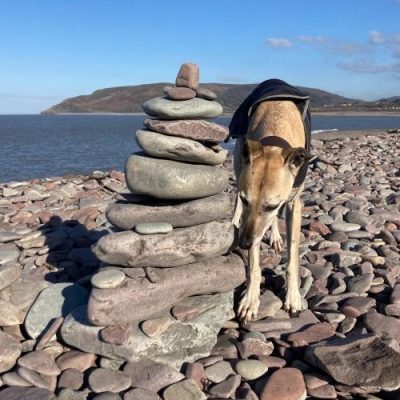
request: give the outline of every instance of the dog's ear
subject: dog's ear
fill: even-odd
[[[310,160],[311,159],[311,155],[302,147],[297,147],[299,148],[293,148],[285,149],[283,152],[283,156],[287,165],[298,168],[306,162]]]
[[[250,162],[250,160],[258,157],[262,154],[263,150],[263,147],[260,141],[246,138],[245,141],[243,148],[243,158],[245,162]]]

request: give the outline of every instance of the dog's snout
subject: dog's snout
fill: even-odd
[[[251,248],[253,243],[251,239],[245,236],[242,236],[239,241],[239,245],[242,249],[247,250]]]

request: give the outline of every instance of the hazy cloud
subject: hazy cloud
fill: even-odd
[[[330,38],[323,36],[307,36],[303,35],[296,38],[301,42],[308,45],[323,51],[326,51],[330,53],[341,55],[366,54],[372,50],[365,44],[351,41],[341,40]]]
[[[383,44],[383,43],[387,42],[387,39],[381,32],[377,31],[370,31],[369,36],[369,43],[375,45]]]
[[[344,70],[352,72],[361,73],[372,74],[385,73],[389,73],[398,79],[400,79],[400,63],[376,64],[373,60],[369,59],[359,60],[354,62],[342,63],[338,63],[338,67]]]
[[[285,38],[267,38],[267,45],[271,47],[278,48],[289,48],[293,47],[292,42]]]

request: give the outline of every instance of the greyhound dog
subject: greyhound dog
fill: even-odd
[[[301,202],[300,197],[304,187],[304,180],[310,155],[308,154],[310,117],[308,108],[309,98],[293,87],[280,80],[270,80],[262,83],[245,101],[235,114],[230,125],[231,135],[237,137],[234,158],[234,163],[238,192],[233,222],[238,230],[240,247],[249,251],[249,270],[246,290],[243,294],[238,311],[238,317],[245,321],[256,319],[259,305],[261,274],[259,259],[261,242],[266,231],[271,228],[270,245],[277,251],[282,251],[283,243],[278,227],[278,211],[286,205],[286,221],[288,252],[287,291],[284,306],[287,311],[294,312],[302,310],[302,300],[299,290],[299,246],[301,226]]]

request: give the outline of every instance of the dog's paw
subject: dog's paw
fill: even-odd
[[[250,292],[245,292],[240,302],[237,314],[239,319],[245,322],[251,321],[257,318],[257,315],[260,302],[258,293],[254,291],[248,291]]]
[[[296,290],[288,290],[285,300],[284,305],[284,309],[289,312],[294,313],[301,311],[304,309],[303,302],[302,298],[298,289],[294,289]]]
[[[279,235],[277,238],[275,235],[271,235],[270,240],[270,246],[278,253],[282,252],[283,248],[283,241],[281,236]]]

